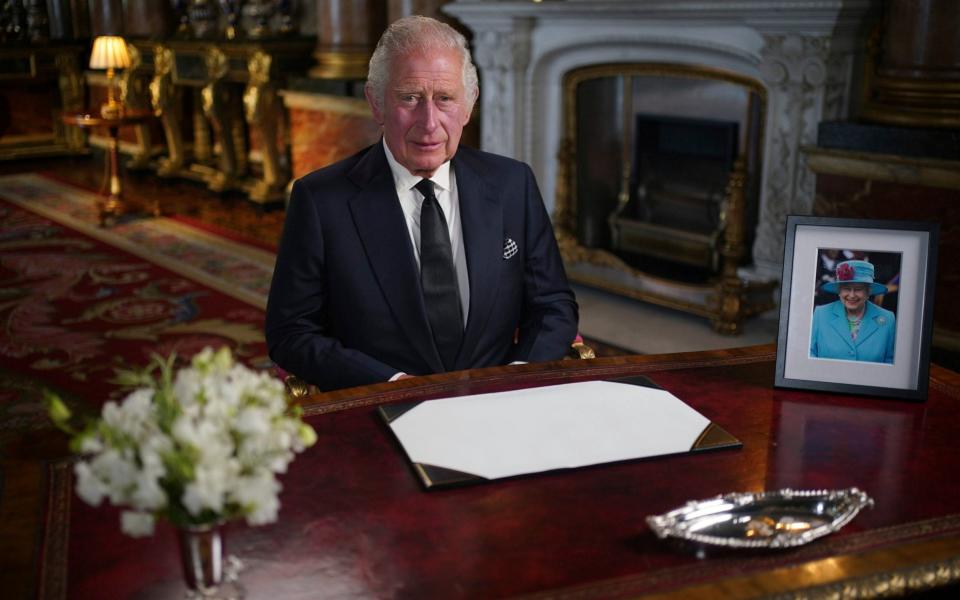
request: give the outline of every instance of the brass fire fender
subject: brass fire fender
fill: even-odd
[[[728,181],[721,217],[723,236],[720,248],[721,265],[719,278],[705,284],[689,284],[656,277],[633,268],[608,250],[583,247],[576,236],[576,88],[582,81],[599,77],[643,75],[720,80],[740,85],[756,93],[760,100],[760,139],[762,145],[766,106],[766,90],[755,80],[721,70],[700,66],[648,63],[644,64],[610,64],[587,67],[572,71],[564,77],[564,136],[559,150],[555,209],[553,219],[562,256],[571,280],[628,297],[705,317],[719,333],[733,335],[740,334],[743,319],[775,308],[773,294],[778,282],[749,282],[739,277],[737,271],[740,259],[746,250],[744,225],[746,172],[743,155],[738,158]],[[628,135],[630,110],[624,110],[624,160],[620,203],[625,202],[626,184],[629,180]]]

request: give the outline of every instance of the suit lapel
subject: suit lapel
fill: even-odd
[[[461,218],[461,225],[468,268],[470,289],[469,313],[463,341],[456,363],[458,368],[465,368],[471,363],[471,357],[465,349],[476,348],[484,330],[497,295],[502,267],[503,239],[504,234],[502,209],[500,199],[486,182],[485,174],[467,152],[461,149],[453,160],[452,165],[456,176]]]
[[[829,322],[830,326],[846,344],[851,349],[855,349],[850,335],[850,331],[844,307],[841,302],[836,304],[832,305],[831,310],[832,317]]]
[[[349,173],[350,179],[361,188],[359,193],[351,199],[349,206],[368,259],[377,277],[385,298],[412,346],[435,371],[443,371],[443,366],[430,332],[411,241],[382,144],[377,143]]]
[[[876,317],[878,316],[878,312],[873,309],[873,305],[869,301],[866,305],[864,315],[857,338],[856,345],[859,346],[865,342],[872,334],[879,330],[879,326],[876,321]]]

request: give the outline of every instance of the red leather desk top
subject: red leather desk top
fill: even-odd
[[[775,353],[769,346],[737,351],[577,361],[473,371],[343,391],[313,398],[305,409],[319,436],[318,444],[296,459],[284,479],[279,523],[257,528],[233,524],[227,528],[226,549],[246,564],[240,578],[250,598],[486,598],[533,594],[566,597],[618,597],[671,592],[690,585],[710,595],[725,590],[782,591],[952,560],[960,566],[960,493],[957,441],[960,425],[960,376],[934,366],[928,401],[920,403],[772,389]],[[643,373],[743,441],[743,449],[627,462],[530,476],[458,488],[424,491],[374,407],[379,403],[636,374]],[[75,598],[180,598],[183,592],[174,533],[163,525],[153,538],[134,540],[121,535],[115,509],[88,507],[72,495],[68,464],[52,465],[51,501],[42,576],[45,590]],[[690,550],[655,538],[643,517],[719,493],[785,488],[844,488],[852,486],[866,490],[877,502],[838,533],[798,549],[773,552],[717,552],[699,560]]]

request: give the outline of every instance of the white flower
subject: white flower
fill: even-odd
[[[77,494],[94,507],[108,497],[112,504],[133,508],[121,514],[122,531],[135,536],[152,534],[155,517],[189,515],[189,524],[199,524],[243,515],[252,526],[277,520],[281,486],[274,474],[285,472],[294,455],[316,442],[316,432],[288,410],[283,383],[263,372],[256,372],[234,362],[227,348],[214,351],[208,347],[192,358],[191,365],[171,375],[171,361],[157,358],[151,367],[162,373],[152,383],[142,374],[120,373],[124,380],[146,386],[129,393],[121,403],[107,402],[102,410],[100,423],[91,424],[79,437],[80,449],[89,456],[75,465]]]
[[[113,402],[108,402],[104,405],[102,413],[105,424],[115,430],[131,437],[136,440],[143,436],[146,430],[151,425],[153,406],[152,401],[154,390],[150,388],[139,388],[127,396],[120,406]]]
[[[221,513],[224,508],[228,490],[234,488],[236,476],[239,471],[239,466],[236,460],[223,460],[225,461],[209,464],[201,464],[196,468],[194,481],[186,486],[182,499],[183,504],[192,515],[198,516],[205,510],[210,510],[216,513]]]
[[[163,473],[161,469],[152,471],[145,470],[140,472],[137,476],[133,493],[131,494],[130,503],[134,508],[141,510],[157,510],[166,506],[166,494],[160,485],[159,480]]]
[[[121,528],[123,532],[133,537],[142,537],[152,535],[154,531],[154,523],[155,519],[153,515],[149,513],[140,512],[124,511],[121,515]]]
[[[139,448],[140,462],[144,470],[150,470],[159,471],[159,476],[165,474],[165,468],[163,462],[163,455],[170,453],[173,449],[173,443],[170,437],[162,433],[155,433],[146,437],[142,440]]]
[[[249,476],[238,478],[237,485],[232,494],[233,500],[248,510],[247,521],[250,525],[259,525],[276,521],[279,508],[277,496],[281,486],[270,471],[261,471]]]
[[[181,369],[174,378],[172,393],[179,402],[182,408],[187,409],[188,407],[192,408],[196,405],[202,385],[202,378],[199,372],[194,369]]]
[[[104,446],[101,440],[96,436],[93,435],[83,436],[79,450],[83,454],[90,454],[102,451]]]
[[[137,468],[129,458],[116,449],[109,448],[98,455],[91,461],[90,466],[94,474],[108,486],[108,494],[111,502],[115,505],[121,504],[127,499],[127,495],[135,483]]]
[[[240,410],[233,425],[234,430],[241,434],[256,436],[265,435],[269,433],[271,425],[270,419],[271,415],[266,409],[254,406],[249,406]]]
[[[107,486],[96,476],[88,463],[82,461],[75,464],[74,471],[77,481],[77,493],[84,501],[93,506],[99,506],[103,498],[109,491]]]

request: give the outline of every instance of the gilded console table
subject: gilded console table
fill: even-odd
[[[84,134],[76,127],[64,126],[61,115],[81,110],[84,102],[84,85],[79,62],[83,49],[80,45],[58,44],[43,47],[23,44],[13,45],[2,44],[0,48],[0,159],[77,154],[85,151]]]
[[[158,172],[161,176],[186,177],[203,181],[214,191],[243,190],[252,201],[264,204],[281,201],[289,176],[279,140],[283,120],[283,108],[276,93],[290,75],[305,74],[309,68],[314,41],[309,38],[286,38],[276,40],[234,41],[167,40],[157,43],[146,41],[132,42],[143,58],[140,74],[148,74],[151,103],[161,120],[167,145],[167,157],[159,162]],[[186,106],[191,107],[192,152],[188,155],[182,127],[183,111]],[[261,168],[252,170],[249,159],[251,147],[259,154]],[[183,94],[190,94],[192,102],[186,100]]]

